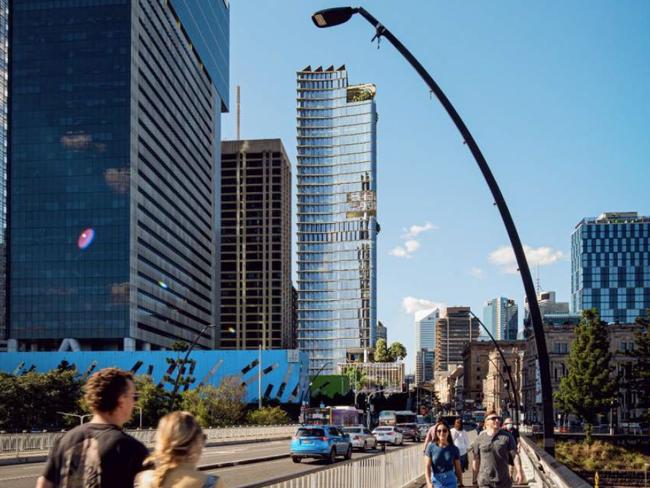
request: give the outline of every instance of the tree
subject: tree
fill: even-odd
[[[649,308],[647,318],[638,317],[636,323],[643,328],[636,333],[634,350],[626,353],[635,360],[632,366],[632,374],[628,381],[629,386],[631,390],[635,394],[636,400],[635,408],[643,410],[640,420],[645,421],[650,421],[650,310]]]
[[[284,425],[290,423],[290,419],[287,413],[283,409],[278,406],[273,407],[264,407],[260,409],[249,411],[246,417],[248,423],[256,425]]]
[[[182,395],[182,408],[189,411],[196,416],[199,422],[203,427],[235,425],[242,420],[245,408],[246,387],[241,382],[239,378],[234,376],[223,377],[219,386],[206,385],[185,391]]]
[[[361,391],[368,381],[368,378],[361,369],[355,366],[349,366],[345,371],[345,373],[348,378],[350,386],[354,393],[354,406],[357,407],[357,401],[358,395]]]
[[[593,423],[597,420],[598,414],[604,414],[610,408],[616,394],[617,386],[610,363],[609,340],[605,323],[601,321],[596,309],[583,311],[582,318],[579,324],[575,329],[575,338],[569,354],[567,375],[561,379],[559,389],[555,395],[556,405],[566,412],[576,415],[584,420],[584,428],[587,442],[591,444],[591,432]]]
[[[139,397],[136,406],[142,409],[142,422],[143,426],[152,427],[156,426],[160,418],[169,412],[169,404],[170,392],[167,391],[160,385],[155,384],[151,376],[143,374],[135,376],[135,385]],[[137,407],[134,411],[134,415],[129,424],[139,426],[139,412]]]
[[[376,341],[374,355],[374,360],[377,362],[391,362],[386,340],[382,338]]]
[[[405,347],[402,343],[398,342],[393,342],[390,347],[388,352],[392,362],[404,359],[408,355]]]

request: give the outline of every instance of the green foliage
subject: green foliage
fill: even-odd
[[[189,411],[196,416],[200,424],[204,427],[215,427],[235,425],[241,421],[244,416],[246,388],[236,376],[223,377],[219,387],[208,385],[185,391],[182,395],[181,404],[183,410]]]
[[[558,442],[556,445],[556,457],[558,461],[566,465],[571,469],[579,469],[593,472],[597,470],[644,470],[644,463],[650,463],[650,456],[641,454],[630,449],[614,445],[601,441],[596,441],[590,444],[583,442]]]
[[[56,412],[80,413],[79,402],[81,395],[81,383],[77,370],[64,364],[64,367],[55,369],[46,373],[39,373],[32,371],[19,375],[0,374],[0,429],[14,431],[37,429],[56,429],[79,424],[75,418],[65,417]]]
[[[597,419],[598,414],[602,414],[608,411],[615,396],[618,388],[610,365],[611,357],[609,350],[609,341],[606,326],[600,319],[597,310],[584,310],[580,324],[575,329],[575,339],[571,347],[568,362],[568,374],[560,380],[559,390],[555,394],[556,406],[565,412],[576,415],[584,420],[586,440],[591,443],[591,427]]]
[[[171,346],[172,351],[181,352],[188,351],[186,350],[190,347],[189,346],[186,342],[182,341],[175,341]]]
[[[283,409],[278,406],[274,407],[264,407],[261,409],[249,411],[246,417],[248,423],[256,425],[282,425],[290,423],[290,419],[287,413]]]
[[[385,339],[378,339],[375,345],[374,358],[374,362],[395,362],[404,359],[407,355],[407,351],[404,345],[399,342],[394,342],[388,347]]]
[[[398,342],[393,342],[390,346],[389,351],[389,355],[392,362],[394,362],[399,360],[403,360],[407,356],[407,352],[405,347],[402,343]]]
[[[134,428],[140,426],[140,413],[139,408],[142,408],[142,423],[143,427],[156,427],[160,418],[169,412],[169,406],[170,392],[165,390],[162,386],[158,386],[149,375],[144,374],[135,376],[135,384],[139,397],[134,410],[133,416],[128,425],[129,428]]]
[[[388,350],[387,343],[385,339],[380,339],[376,341],[374,355],[374,360],[377,362],[391,362],[390,356]]]

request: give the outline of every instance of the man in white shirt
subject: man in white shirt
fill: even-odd
[[[468,466],[468,451],[470,447],[469,439],[467,433],[463,430],[462,419],[458,416],[454,422],[454,427],[450,431],[454,445],[459,449],[460,454],[461,468],[463,472],[467,470]]]

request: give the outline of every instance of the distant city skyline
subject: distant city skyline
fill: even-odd
[[[551,11],[544,6],[506,2],[443,5],[417,0],[407,9],[388,2],[365,7],[395,33],[433,75],[459,111],[491,165],[527,250],[534,279],[539,275],[540,290],[556,290],[558,302],[570,301],[570,236],[578,220],[610,210],[638,211],[642,215],[650,215],[646,184],[650,177],[650,140],[645,136],[650,115],[650,35],[650,4],[643,2],[564,3]],[[368,42],[373,30],[359,18],[332,29],[317,30],[309,17],[314,10],[338,5],[331,1],[310,2],[286,0],[280,16],[275,1],[231,3],[231,87],[242,85],[242,137],[279,137],[286,141],[290,159],[294,160],[295,149],[288,142],[295,137],[295,70],[309,62],[345,64],[352,79],[375,83],[380,116],[378,129],[379,219],[382,229],[378,239],[378,318],[388,326],[389,338],[406,344],[408,370],[415,371],[415,313],[447,305],[468,304],[478,316],[488,297],[506,296],[523,305],[524,293],[505,231],[480,174],[451,122],[419,78],[386,41],[379,50]],[[223,136],[234,139],[235,111],[223,117]],[[263,27],[270,41],[261,43],[249,33]]]

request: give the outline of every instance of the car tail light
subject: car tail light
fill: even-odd
[[[324,441],[328,441],[328,437],[324,437],[326,436],[320,438],[322,439],[320,440]]]
[[[292,436],[292,440],[298,440],[298,437],[296,436]]]

